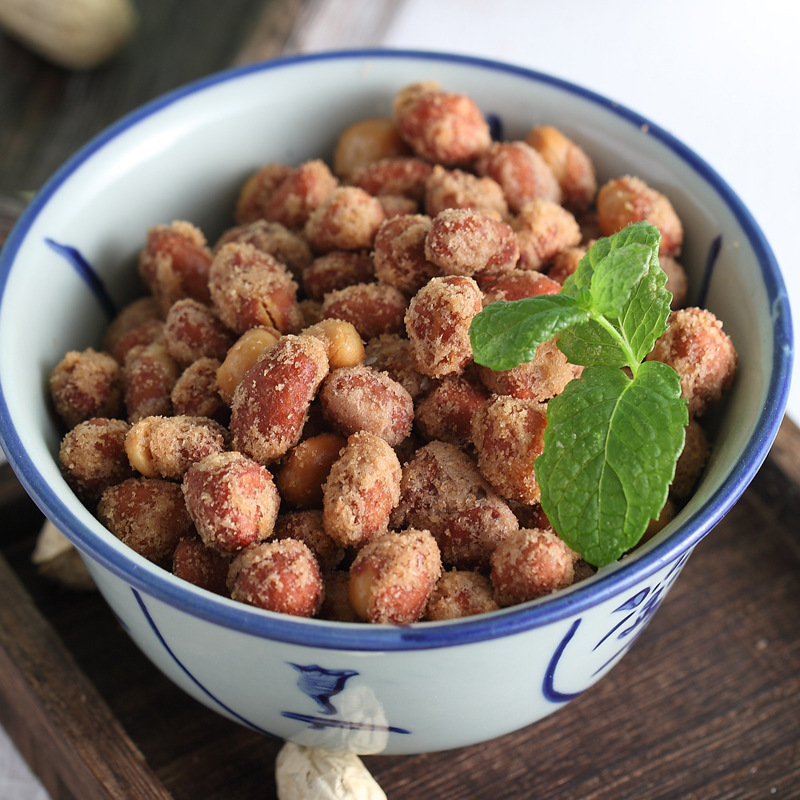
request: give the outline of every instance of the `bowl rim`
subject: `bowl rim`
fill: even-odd
[[[218,596],[180,580],[132,552],[120,561],[119,551],[86,528],[59,499],[55,491],[46,484],[11,423],[0,373],[0,444],[20,482],[43,513],[66,534],[81,553],[127,583],[134,590],[203,620],[260,638],[317,648],[356,651],[400,651],[448,647],[514,635],[571,617],[612,598],[689,552],[731,509],[763,463],[780,426],[789,393],[793,347],[792,323],[787,294],[775,256],[755,219],[726,181],[698,154],[655,123],[623,105],[589,89],[546,73],[498,60],[462,54],[412,49],[371,48],[337,50],[288,56],[218,71],[168,92],[136,108],[100,132],[75,153],[52,175],[21,215],[0,253],[0,307],[14,259],[31,225],[66,179],[98,150],[137,123],[188,96],[257,72],[272,72],[318,61],[385,59],[443,61],[522,77],[574,95],[648,132],[709,183],[736,218],[755,253],[773,313],[773,354],[766,402],[737,463],[702,508],[692,513],[674,532],[637,557],[616,563],[612,571],[601,571],[590,580],[552,596],[475,617],[443,622],[426,622],[403,626],[354,624],[291,617],[254,608]]]

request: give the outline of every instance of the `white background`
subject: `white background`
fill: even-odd
[[[800,59],[797,40],[800,33],[800,4],[792,0],[659,0],[381,0],[312,0],[292,48],[303,51],[378,45],[451,51],[509,61],[573,81],[630,107],[684,141],[721,174],[750,209],[766,235],[781,266],[795,315],[800,314],[800,273],[796,267],[800,205],[797,199],[800,171]],[[39,800],[47,797],[0,731],[0,799]],[[800,387],[796,381],[790,394],[788,415],[800,423]]]

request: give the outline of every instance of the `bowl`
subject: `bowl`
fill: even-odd
[[[148,658],[178,686],[211,709],[254,730],[307,745],[359,753],[419,753],[469,745],[525,727],[576,698],[611,670],[647,625],[696,546],[734,505],[763,462],[780,425],[788,392],[793,342],[789,306],[779,268],[755,220],[727,184],[696,154],[657,125],[597,94],[547,75],[483,59],[435,53],[378,50],[328,53],[277,60],[222,72],[163,96],[123,118],[75,154],[34,198],[8,239],[0,265],[0,437],[10,464],[40,509],[74,544],[119,622]],[[713,422],[713,453],[695,494],[669,525],[630,556],[599,570],[595,576],[550,597],[464,620],[396,626],[338,623],[280,615],[236,603],[183,582],[120,544],[81,503],[63,480],[56,457],[61,433],[45,390],[49,373],[66,351],[97,345],[111,313],[139,292],[134,264],[148,227],[175,219],[193,220],[212,241],[227,225],[240,185],[258,167],[273,160],[296,164],[313,157],[330,158],[339,132],[358,118],[388,114],[396,90],[425,79],[471,96],[508,138],[521,138],[534,124],[551,123],[582,145],[597,165],[599,183],[620,174],[635,174],[668,195],[687,229],[682,260],[690,278],[690,304],[704,304],[721,318],[739,353],[739,371],[734,385]]]

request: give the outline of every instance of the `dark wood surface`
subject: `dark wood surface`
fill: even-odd
[[[770,457],[741,501],[695,552],[665,602],[631,652],[599,684],[565,708],[534,726],[479,746],[420,756],[364,758],[391,800],[479,798],[595,799],[650,798],[800,798],[800,431],[786,420]],[[274,759],[281,745],[218,717],[177,690],[138,653],[98,595],[70,593],[40,579],[29,560],[42,519],[5,465],[0,473],[0,719],[56,800],[110,798],[195,800],[275,798]],[[47,65],[0,33],[0,238],[5,222],[66,157],[119,115],[171,88],[237,62],[279,53],[302,9],[301,0],[191,0],[140,0],[141,27],[131,46],[114,61],[93,72],[72,73]]]
[[[136,0],[140,21],[133,39],[114,59],[91,71],[69,71],[52,65],[35,56],[0,31],[0,194],[10,195],[37,190],[65,159],[101,130],[127,112],[165,92],[241,61],[280,53],[303,6],[300,0],[190,0]]]

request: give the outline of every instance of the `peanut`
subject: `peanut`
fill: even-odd
[[[36,53],[60,66],[71,69],[89,69],[104,62],[120,49],[131,37],[138,23],[138,15],[132,0],[50,0],[33,3],[28,0],[4,0],[0,5],[0,26],[12,34]]]
[[[277,756],[275,775],[279,800],[386,800],[386,795],[356,754],[334,752],[302,746],[287,741]]]
[[[277,329],[269,326],[260,326],[245,331],[229,350],[217,372],[217,383],[220,395],[226,404],[230,406],[233,396],[234,390],[244,375],[258,360],[265,353],[277,342],[281,334]]]
[[[353,367],[362,363],[365,355],[365,350],[363,342],[357,330],[353,324],[344,320],[332,318],[327,318],[303,330],[301,335],[308,335],[317,338],[324,343],[328,351],[329,366],[331,370],[343,367]]]

